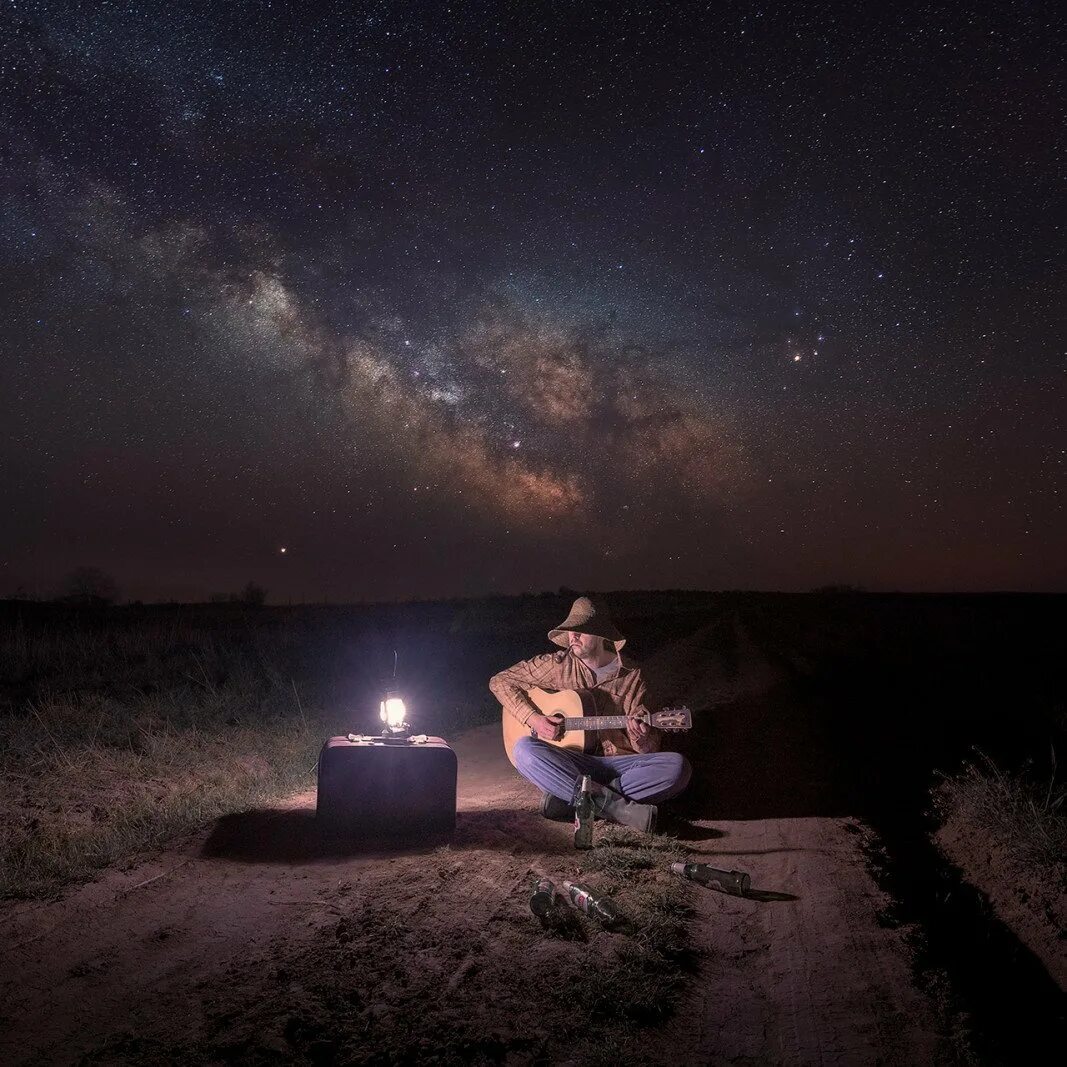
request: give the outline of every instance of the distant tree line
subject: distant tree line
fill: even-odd
[[[102,569],[94,566],[79,566],[68,573],[59,584],[53,596],[43,595],[23,584],[18,585],[6,598],[18,601],[33,601],[50,600],[55,603],[86,607],[102,607],[114,604],[120,599],[120,588],[114,577]],[[208,600],[213,604],[237,604],[248,607],[261,607],[266,603],[267,589],[250,580],[242,589],[234,592],[212,594]],[[136,600],[133,604],[138,605],[143,602]]]
[[[239,604],[252,607],[260,607],[264,605],[267,595],[267,589],[250,580],[243,589],[238,592],[224,593],[213,593],[208,600],[213,604]]]

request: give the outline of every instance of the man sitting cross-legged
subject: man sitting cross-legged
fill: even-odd
[[[678,795],[688,783],[692,769],[684,755],[660,751],[662,733],[636,717],[649,711],[645,707],[646,685],[638,668],[623,660],[620,651],[626,640],[612,622],[605,606],[586,596],[576,599],[567,618],[547,636],[565,651],[542,654],[500,672],[490,680],[490,688],[507,712],[531,729],[531,736],[518,740],[511,755],[519,772],[542,790],[541,813],[550,819],[571,819],[583,775],[591,776],[597,816],[649,832],[654,829],[657,812],[656,803]],[[598,731],[596,754],[578,753],[545,743],[562,737],[562,726],[541,712],[527,694],[534,687],[550,690],[597,690],[615,715],[627,716],[626,729]]]

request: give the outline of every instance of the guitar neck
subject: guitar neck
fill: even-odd
[[[593,731],[609,729],[625,729],[627,722],[627,716],[598,716],[594,717],[565,717],[564,722],[565,730],[572,730]]]

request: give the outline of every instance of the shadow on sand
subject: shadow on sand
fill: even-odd
[[[484,849],[520,854],[564,851],[569,848],[569,833],[555,824],[545,822],[537,813],[523,809],[504,808],[457,812],[455,833],[366,833],[338,830],[323,823],[311,809],[258,809],[219,817],[202,847],[201,856],[250,863],[272,863],[291,864],[359,856],[371,857],[426,853],[446,845],[456,851]]]
[[[383,855],[425,852],[448,841],[447,836],[423,837],[410,835],[403,839],[389,839],[382,836],[357,836],[339,833],[325,825],[312,810],[276,809],[259,809],[219,817],[201,850],[202,857],[233,860],[250,863],[299,863],[361,855]]]
[[[684,842],[717,840],[729,836],[728,832],[717,828],[704,825],[690,819],[669,808],[661,811],[657,823],[657,832]]]

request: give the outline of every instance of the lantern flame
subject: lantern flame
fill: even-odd
[[[390,729],[395,730],[402,728],[405,724],[406,714],[406,707],[404,702],[400,697],[390,696],[380,702],[380,718]]]

